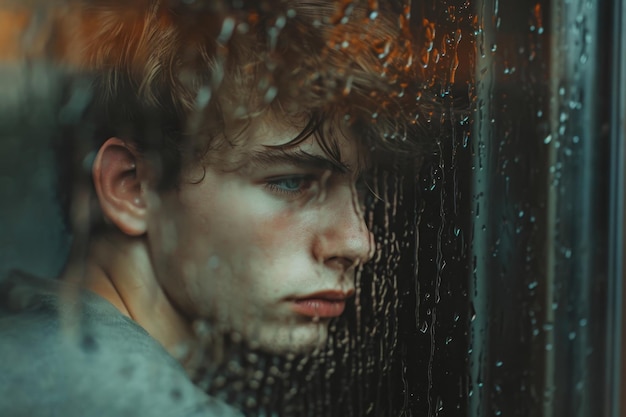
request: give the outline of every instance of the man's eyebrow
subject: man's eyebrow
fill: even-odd
[[[333,171],[331,172],[335,173],[344,174],[350,172],[350,167],[340,161],[337,161],[324,155],[310,154],[300,149],[294,150],[275,148],[267,148],[262,150],[252,151],[245,154],[241,168],[248,169],[252,167],[257,168],[264,168],[276,165],[288,165],[299,168]]]

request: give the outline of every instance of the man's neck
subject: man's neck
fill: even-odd
[[[187,367],[192,360],[190,356],[196,343],[189,321],[173,306],[161,287],[155,273],[148,248],[143,237],[130,237],[114,231],[98,235],[92,240],[87,258],[83,260],[73,260],[62,279],[77,282],[104,298],[112,304],[123,314],[134,320],[155,339],[160,342],[169,353]],[[74,267],[82,262],[82,268]]]

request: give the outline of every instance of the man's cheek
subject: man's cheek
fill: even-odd
[[[273,248],[279,245],[288,245],[295,233],[297,233],[297,224],[296,217],[292,211],[284,211],[259,220],[256,225],[251,225],[251,236],[259,247],[268,249]]]

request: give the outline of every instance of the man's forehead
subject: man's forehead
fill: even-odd
[[[219,160],[225,164],[224,168],[228,170],[237,169],[246,164],[267,165],[285,163],[323,167],[334,171],[346,173],[355,173],[364,169],[368,164],[370,158],[367,149],[356,139],[356,135],[346,126],[328,121],[315,130],[306,131],[306,123],[288,123],[274,116],[254,119],[237,133],[237,137],[229,142],[232,146],[225,146],[219,152]]]

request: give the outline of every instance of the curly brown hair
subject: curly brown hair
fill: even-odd
[[[413,63],[418,53],[408,22],[408,10],[390,1],[306,0],[225,1],[179,0],[68,0],[50,5],[34,0],[48,18],[38,42],[30,32],[30,55],[94,76],[92,112],[96,129],[94,149],[110,136],[117,136],[129,141],[154,159],[160,169],[161,187],[176,185],[179,172],[186,160],[210,159],[211,151],[225,144],[234,145],[251,119],[270,112],[289,123],[305,128],[288,146],[313,134],[331,157],[336,157],[332,126],[342,126],[379,158],[413,157],[431,149],[431,138],[423,122],[438,106],[422,90],[422,67]],[[29,55],[27,49],[21,47],[22,54]]]
[[[329,122],[345,124],[361,142],[378,154],[411,155],[429,148],[429,136],[420,121],[436,106],[419,91],[422,76],[419,65],[412,65],[416,50],[404,14],[393,9],[391,4],[323,0],[307,1],[275,0],[260,2],[235,1],[231,2],[143,0],[127,4],[114,0],[80,1],[81,8],[72,6],[64,16],[66,23],[56,31],[51,51],[69,65],[91,72],[96,76],[94,92],[99,125],[105,129],[98,137],[114,135],[129,139],[142,150],[159,156],[164,185],[173,184],[186,154],[193,158],[211,156],[209,151],[235,139],[226,132],[237,131],[254,117],[271,111],[288,122],[301,124],[305,120],[306,127],[292,144],[314,132],[331,155],[334,142],[323,134]]]

